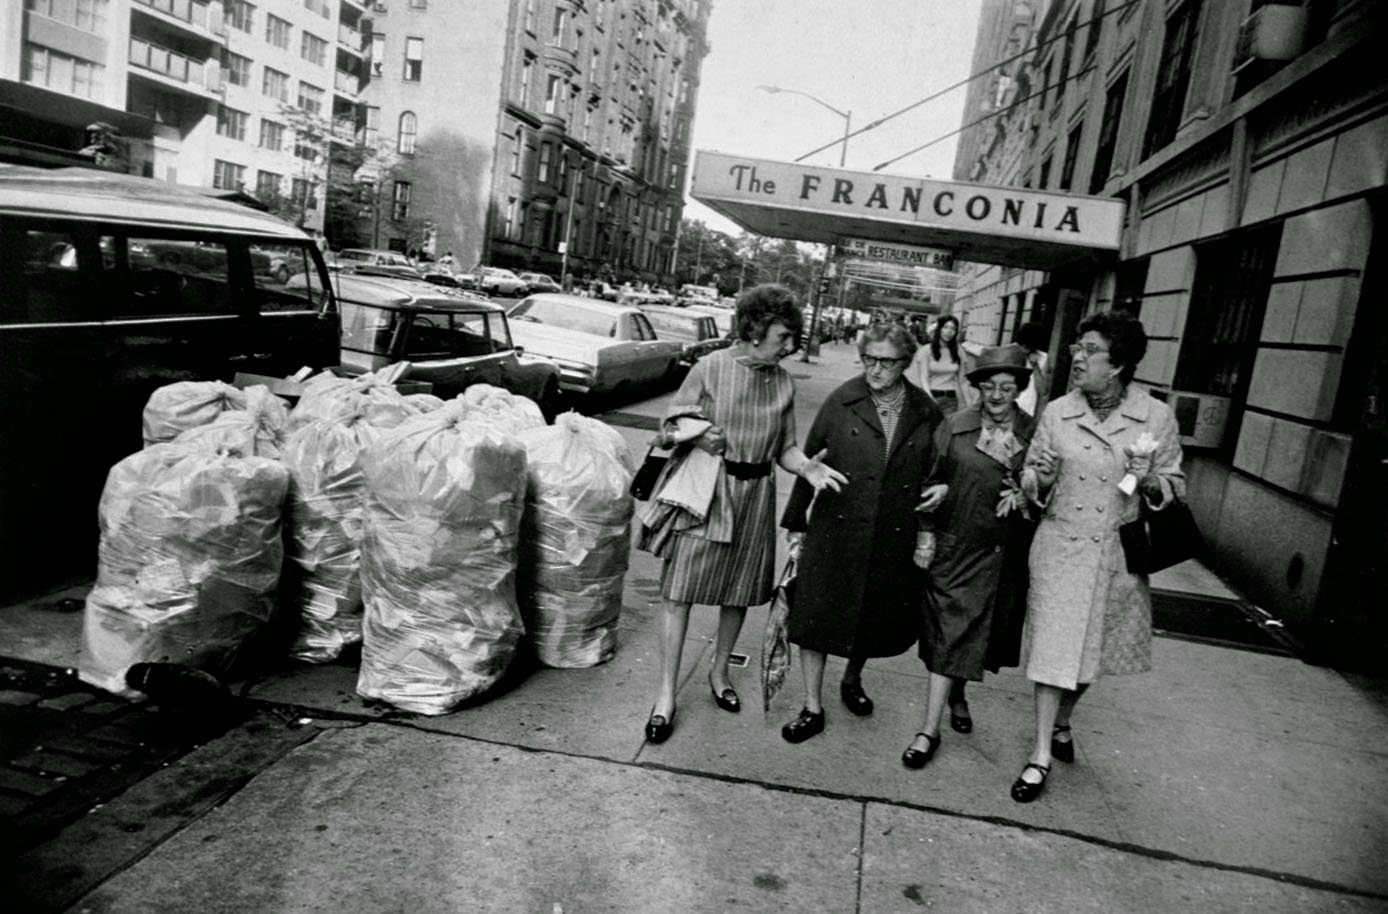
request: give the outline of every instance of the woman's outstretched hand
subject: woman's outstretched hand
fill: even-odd
[[[816,492],[829,488],[835,492],[841,491],[842,486],[848,482],[847,477],[822,462],[822,458],[827,457],[828,449],[823,449],[819,453],[808,459],[801,469],[799,475],[812,485]]]

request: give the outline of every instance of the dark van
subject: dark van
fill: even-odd
[[[156,387],[180,380],[231,380],[238,371],[281,377],[307,366],[319,368],[338,364],[339,322],[322,255],[305,233],[272,216],[174,185],[102,171],[72,168],[49,170],[0,164],[0,518],[0,594],[11,596],[94,574],[98,500],[110,465],[141,447],[141,416],[145,402]]]

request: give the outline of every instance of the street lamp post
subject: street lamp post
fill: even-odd
[[[798,90],[768,85],[761,85],[756,88],[772,94],[784,93],[797,95],[809,99],[842,118],[844,122],[844,133],[841,145],[839,166],[844,168],[851,129],[851,111],[840,110],[814,95]],[[816,287],[809,335],[809,339],[800,359],[803,362],[809,362],[811,351],[818,348],[815,342],[817,338],[822,296]],[[826,251],[826,265],[829,256]]]
[[[819,98],[803,91],[768,85],[761,85],[756,88],[772,94],[784,93],[798,95],[816,103],[844,119],[844,134],[841,144],[841,152],[839,166],[844,168],[851,129],[851,111],[843,111],[831,105]]]

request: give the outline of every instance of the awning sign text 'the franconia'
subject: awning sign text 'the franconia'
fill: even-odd
[[[965,250],[985,236],[1109,251],[1118,249],[1123,213],[1123,202],[1105,198],[812,166],[699,151],[691,194],[719,210],[746,216],[751,222],[773,209],[787,222],[805,223],[804,217],[813,214],[835,217],[847,223],[891,223],[927,232],[918,242],[948,248],[955,232]],[[840,230],[840,235],[863,235],[862,231]],[[908,234],[897,232],[900,241],[908,241]]]

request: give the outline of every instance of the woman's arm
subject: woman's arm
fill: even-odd
[[[1022,492],[1030,501],[1043,508],[1047,505],[1059,471],[1059,456],[1054,447],[1054,413],[1043,412],[1036,424],[1036,429],[1029,447],[1020,478]]]
[[[1170,409],[1161,404],[1160,415],[1155,422],[1154,435],[1160,444],[1152,456],[1150,470],[1139,478],[1138,490],[1152,510],[1160,510],[1168,505],[1173,499],[1183,499],[1186,491],[1185,477],[1182,469],[1183,453],[1179,438],[1179,427]]]
[[[791,491],[787,505],[782,517],[781,526],[791,532],[801,532],[807,529],[807,516],[816,491],[813,485],[806,479],[798,476]],[[830,401],[823,404],[811,426],[806,443],[814,452],[827,448],[829,429],[832,423],[831,414],[835,412],[834,403]],[[780,465],[788,471],[793,472],[786,464],[787,451],[783,451],[780,457]]]

